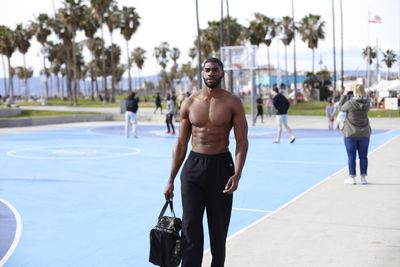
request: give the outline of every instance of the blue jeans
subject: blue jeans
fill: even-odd
[[[345,145],[348,157],[348,167],[350,176],[355,177],[356,175],[356,155],[358,151],[358,155],[360,162],[360,170],[361,176],[367,176],[368,160],[368,150],[370,138],[368,137],[345,137],[344,140]]]

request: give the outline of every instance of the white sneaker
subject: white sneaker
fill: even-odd
[[[351,177],[347,178],[344,180],[344,183],[348,184],[352,184],[352,185],[356,184],[355,178]]]
[[[369,184],[368,183],[365,177],[361,177],[360,183],[363,185]]]

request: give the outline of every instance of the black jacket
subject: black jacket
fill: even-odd
[[[134,99],[130,99],[126,100],[126,110],[128,111],[132,111],[130,112],[136,113],[138,109],[138,99],[136,98],[132,98]]]
[[[273,104],[274,106],[277,111],[277,115],[282,115],[287,114],[290,104],[286,97],[280,93],[278,93],[273,99]]]

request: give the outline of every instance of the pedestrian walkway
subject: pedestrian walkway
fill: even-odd
[[[326,179],[273,214],[269,215],[232,237],[227,244],[227,253],[226,266],[233,267],[249,266],[254,267],[264,267],[268,266],[277,267],[343,267],[374,267],[378,266],[393,267],[400,267],[400,159],[399,155],[400,147],[400,137],[398,136],[369,154],[369,168],[368,185],[347,185],[342,182],[347,176],[347,169],[342,170]],[[207,252],[202,266],[210,266],[211,254]],[[385,126],[399,128],[399,120],[394,124]],[[378,126],[384,126],[382,120]]]

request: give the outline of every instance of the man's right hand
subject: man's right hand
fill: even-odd
[[[174,189],[174,185],[170,183],[168,183],[164,192],[165,199],[168,201],[168,200],[172,200],[174,196],[174,192],[173,194]]]

